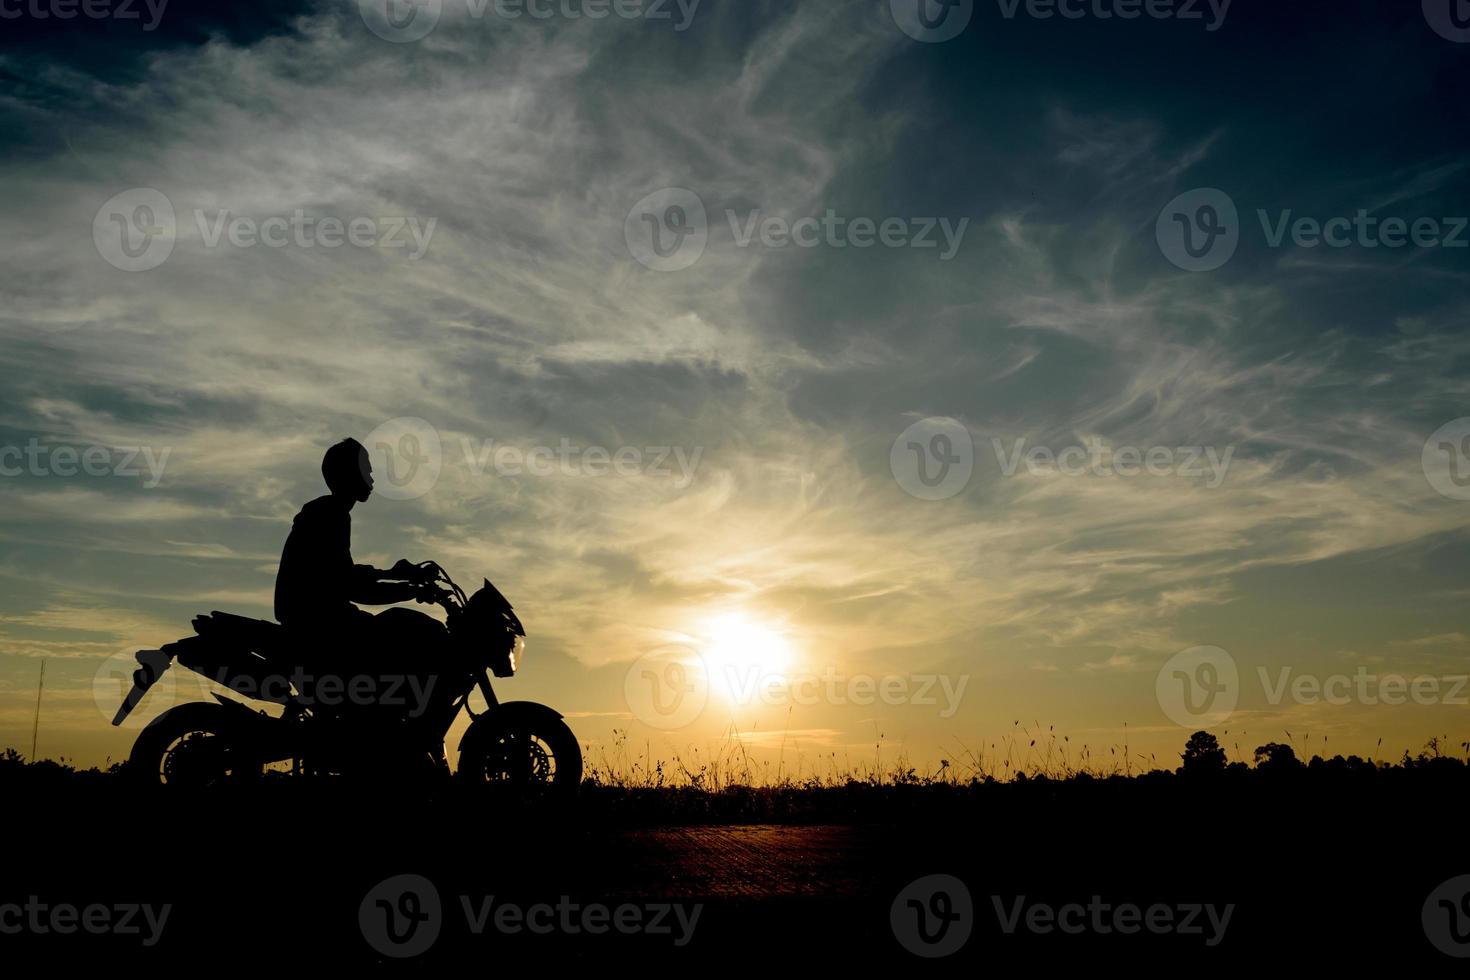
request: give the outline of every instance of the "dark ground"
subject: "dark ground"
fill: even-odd
[[[633,969],[758,974],[797,966],[986,972],[1004,968],[1164,966],[1176,973],[1390,966],[1411,976],[1462,972],[1466,963],[1435,948],[1420,917],[1427,898],[1443,881],[1470,871],[1463,823],[1470,771],[1458,765],[1360,772],[1226,773],[1202,780],[1164,774],[1132,779],[1050,781],[968,786],[874,786],[709,793],[590,789],[570,812],[509,809],[455,792],[435,798],[286,783],[178,799],[130,793],[115,776],[17,771],[0,780],[7,847],[0,879],[0,903],[170,903],[173,907],[157,945],[144,947],[140,936],[36,933],[0,936],[5,963],[42,956],[50,965],[99,958],[120,968],[293,970],[302,966],[378,967],[433,975],[563,959],[595,971],[625,962]],[[1218,945],[1203,913],[1198,934],[1003,931],[994,901],[1009,912],[1020,895],[1026,902],[1136,904],[1235,906]],[[673,912],[663,918],[669,934],[551,933],[472,931],[461,895],[474,913],[483,901],[616,906],[677,903],[700,914],[685,945]],[[904,946],[889,915],[896,898],[912,881],[931,874],[953,875],[972,896],[971,913],[951,928],[973,930],[955,954],[921,959]],[[420,955],[398,959],[374,950],[359,914],[368,893],[386,878],[421,875],[439,896],[438,934]],[[382,944],[384,912],[369,901],[366,920]],[[409,911],[395,885],[388,890],[397,911]]]

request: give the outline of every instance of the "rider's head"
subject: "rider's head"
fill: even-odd
[[[322,459],[322,471],[326,484],[334,496],[345,497],[355,501],[366,501],[374,488],[369,456],[364,446],[353,438],[347,438],[329,448]]]

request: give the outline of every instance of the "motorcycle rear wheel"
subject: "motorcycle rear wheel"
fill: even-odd
[[[259,778],[265,768],[261,758],[241,744],[230,723],[226,709],[221,705],[204,702],[191,702],[168,709],[147,725],[135,741],[125,768],[130,780],[138,785],[162,785],[180,789],[200,789]]]

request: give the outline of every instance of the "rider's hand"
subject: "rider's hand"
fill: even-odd
[[[400,559],[387,573],[390,578],[398,580],[415,581],[420,581],[424,579],[424,571],[406,559]]]

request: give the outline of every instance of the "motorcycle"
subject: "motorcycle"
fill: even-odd
[[[459,744],[458,780],[527,796],[566,796],[576,793],[582,774],[581,747],[558,711],[533,702],[500,702],[490,679],[513,677],[523,657],[525,631],[508,600],[488,581],[469,597],[436,562],[418,564],[416,601],[437,604],[446,612],[445,623],[408,608],[389,609],[374,618],[374,629],[420,649],[436,644],[435,669],[414,718],[369,704],[366,712],[341,708],[344,700],[325,696],[327,676],[307,677],[299,667],[312,642],[275,623],[215,611],[192,621],[197,635],[137,654],[132,686],[111,724],[120,725],[173,662],[211,678],[237,694],[281,707],[277,716],[214,692],[215,702],[190,702],[166,709],[138,734],[125,770],[140,783],[195,787],[262,777],[269,767],[282,767],[291,776],[383,774],[385,769],[402,776],[449,772],[443,743],[462,710],[472,719]],[[478,714],[468,702],[477,689],[487,705]]]

